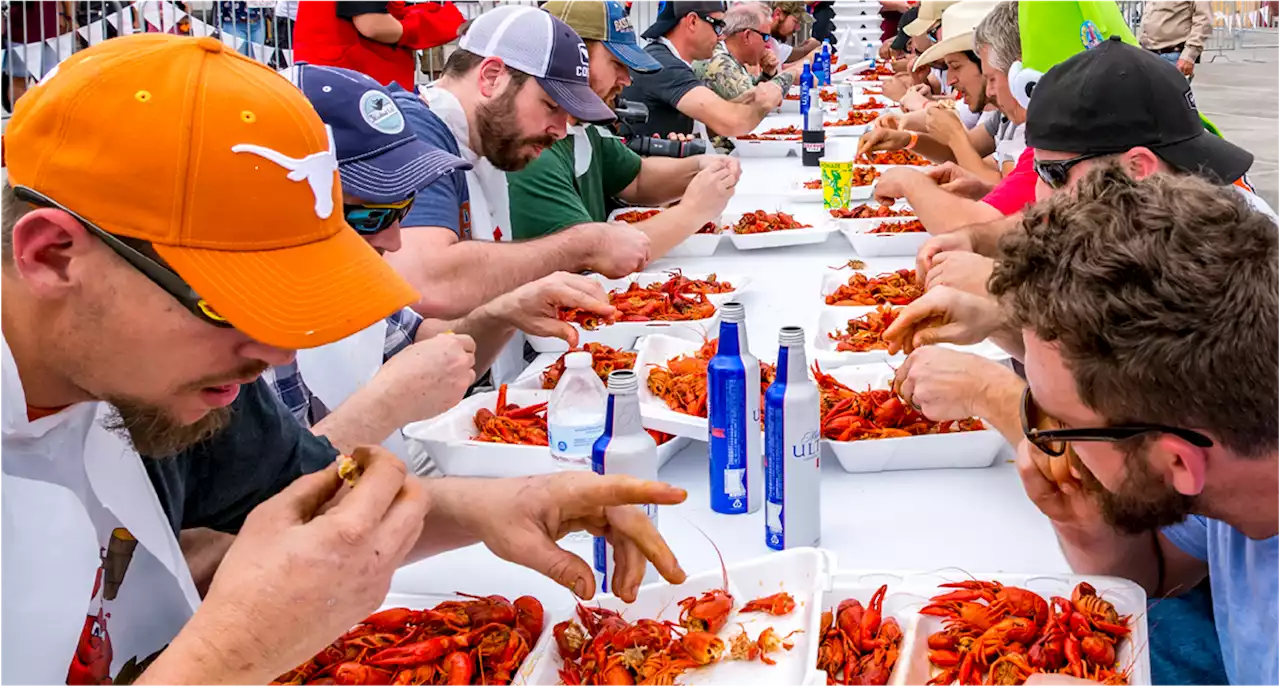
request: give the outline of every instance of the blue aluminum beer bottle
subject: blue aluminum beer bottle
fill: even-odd
[[[824,40],[822,44],[821,53],[823,68],[823,85],[829,86],[832,84],[831,57],[831,51],[829,42]]]
[[[776,550],[817,545],[820,537],[820,397],[818,389],[807,370],[803,328],[789,326],[781,329],[776,379],[765,392],[765,535],[767,547]]]
[[[619,370],[611,373],[608,380],[608,398],[604,432],[594,443],[592,451],[592,470],[598,474],[605,475],[624,474],[651,481],[657,480],[658,465],[656,440],[642,427],[638,395],[639,382],[634,370]],[[612,547],[604,537],[594,537],[593,544],[594,569],[598,588],[602,593],[612,593],[614,566]],[[653,524],[657,528],[658,506],[651,504],[643,506]],[[647,563],[644,582],[656,580],[656,570]]]
[[[807,120],[807,116],[810,106],[810,91],[814,86],[814,75],[808,62],[802,66],[802,73],[800,79],[800,108],[802,116],[802,121]]]
[[[728,302],[721,307],[721,322],[717,353],[708,363],[708,406],[710,497],[713,511],[725,514],[742,514],[758,512],[762,503],[763,477],[760,404],[761,400],[759,362],[750,354],[747,344],[744,307],[740,303]]]

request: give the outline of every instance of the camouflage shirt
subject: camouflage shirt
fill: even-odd
[[[691,65],[696,76],[723,99],[732,100],[752,89],[756,84],[763,80],[754,78],[747,68],[736,59],[721,42],[716,45],[712,58],[708,60],[698,60]],[[787,73],[774,76],[771,80],[778,85],[785,95],[794,81],[794,75]]]

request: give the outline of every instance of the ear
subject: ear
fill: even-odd
[[[481,62],[477,70],[477,86],[482,96],[486,98],[492,97],[501,92],[507,79],[505,65],[501,58],[493,57],[488,57]]]
[[[1148,452],[1151,460],[1164,463],[1152,465],[1156,469],[1169,474],[1170,484],[1180,493],[1187,496],[1198,496],[1205,487],[1208,456],[1208,451],[1171,435],[1162,435],[1156,439],[1153,451]]]
[[[1010,90],[1018,104],[1025,109],[1029,106],[1031,95],[1035,86],[1043,75],[1036,70],[1026,66],[1020,61],[1016,61],[1009,67],[1008,76]]]
[[[1122,162],[1127,173],[1136,180],[1144,179],[1158,172],[1161,167],[1161,160],[1156,154],[1146,147],[1137,147],[1131,149],[1121,156]]]
[[[14,226],[12,243],[13,253],[13,268],[28,287],[38,296],[56,296],[74,285],[76,277],[72,259],[84,257],[97,246],[92,245],[96,240],[81,223],[69,214],[58,209],[42,208],[26,213]]]

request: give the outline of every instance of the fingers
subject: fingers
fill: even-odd
[[[885,331],[882,336],[886,340],[892,340],[903,341],[907,336],[920,323],[930,318],[945,315],[947,311],[940,296],[929,297],[931,292],[926,292],[925,295],[901,309],[890,326]]]
[[[610,583],[614,593],[625,602],[634,602],[645,572],[647,561],[640,549],[631,539],[610,532],[605,536],[613,546],[614,556],[614,573]]]
[[[602,292],[598,294],[582,291],[577,288],[563,284],[556,284],[555,288],[549,293],[548,300],[561,308],[580,308],[602,316],[612,316],[616,310],[609,302]]]
[[[687,492],[683,489],[660,482],[644,480],[625,475],[607,476],[599,476],[592,474],[583,474],[575,476],[566,489],[572,492],[567,494],[573,504],[587,508],[645,504],[670,505],[682,503],[687,497]]]
[[[591,567],[578,555],[561,549],[542,532],[536,534],[522,538],[521,545],[528,554],[521,557],[520,563],[548,577],[570,590],[581,599],[589,601],[595,594],[595,579]]]
[[[392,503],[405,485],[407,470],[405,463],[392,453],[380,447],[358,447],[351,455],[363,469],[358,482],[335,507],[328,511],[325,515],[344,519],[353,526],[366,527],[383,519]]]
[[[294,524],[310,521],[321,507],[331,500],[338,491],[343,482],[337,475],[337,465],[335,464],[324,470],[306,475],[295,480],[279,493],[254,509],[255,513],[262,511],[259,516],[266,515]]]
[[[1028,495],[1033,501],[1057,495],[1060,489],[1052,478],[1048,455],[1031,445],[1029,441],[1024,440],[1018,445],[1015,465]]]
[[[605,510],[612,535],[615,541],[629,540],[638,549],[641,556],[654,564],[655,568],[663,578],[672,583],[682,583],[687,576],[678,563],[674,554],[642,509],[635,507],[613,507]],[[643,577],[643,565],[637,565],[640,577]],[[621,544],[615,542],[615,550]],[[640,579],[636,579],[637,587]]]
[[[470,335],[462,334],[443,334],[451,336],[456,339],[466,353],[474,355],[476,347],[475,341]]]

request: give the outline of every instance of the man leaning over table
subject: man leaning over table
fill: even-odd
[[[802,63],[795,63],[780,71],[767,41],[769,20],[765,7],[761,3],[749,2],[735,5],[725,13],[725,25],[721,42],[717,44],[711,59],[695,61],[692,66],[696,76],[723,99],[730,100],[741,96],[762,82],[773,82],[785,94],[799,77]],[[759,76],[754,76],[748,67],[759,70]]]
[[[482,540],[499,556],[535,568],[587,597],[595,587],[589,567],[553,542],[569,531],[582,528],[609,535],[620,552],[617,586],[632,598],[647,556],[673,581],[685,576],[643,513],[627,503],[676,503],[684,493],[660,484],[582,474],[511,480],[419,479],[406,475],[403,463],[379,447],[354,451],[364,471],[354,489],[343,486],[332,464],[259,495],[202,601],[135,449],[162,446],[171,454],[219,431],[240,388],[271,365],[287,363],[299,347],[324,345],[361,330],[415,299],[416,295],[344,221],[333,139],[301,93],[266,66],[231,52],[215,39],[145,34],[105,41],[65,60],[54,77],[28,91],[12,117],[5,141],[9,174],[3,226],[3,624],[3,680],[27,684],[128,678],[138,683],[263,683],[312,655],[380,604],[398,564]],[[98,653],[109,635],[112,659]]]
[[[821,47],[821,41],[811,36],[794,48],[786,43],[804,25],[812,25],[815,18],[807,11],[806,3],[796,0],[776,0],[768,3],[770,25],[767,31],[772,39],[770,48],[782,63],[799,65]]]
[[[423,296],[413,308],[427,317],[448,320],[464,316],[498,296],[554,272],[596,272],[614,279],[641,270],[651,257],[648,237],[635,228],[587,224],[540,238],[513,242],[506,173],[522,169],[556,141],[565,137],[570,116],[587,123],[614,119],[612,112],[590,88],[588,52],[579,35],[561,21],[536,8],[505,5],[486,12],[470,23],[444,67],[442,77],[417,95],[392,88],[394,100],[406,118],[408,127],[427,144],[458,155],[475,165],[473,171],[455,173],[420,193],[414,207],[402,221],[402,248],[386,258]],[[492,382],[501,383],[515,378],[524,368],[523,338],[517,335],[492,366]]]
[[[663,67],[660,71],[649,73],[633,73],[633,83],[621,93],[626,99],[643,103],[648,109],[648,122],[630,125],[628,135],[667,137],[670,133],[689,134],[695,133],[696,123],[718,135],[737,136],[748,134],[770,113],[781,104],[784,93],[772,82],[761,83],[733,100],[723,99],[698,79],[691,66],[693,61],[712,57],[724,26],[725,2],[673,0],[662,4],[656,20],[641,36],[652,41],[643,49]]]
[[[682,159],[638,156],[613,135],[589,123],[574,121],[569,136],[556,142],[523,170],[508,175],[513,230],[517,241],[606,221],[606,204],[612,197],[637,206],[658,207],[679,199],[680,204],[654,217],[632,225],[649,236],[651,256],[657,258],[719,216],[733,192],[740,172],[737,160],[726,156],[702,155]],[[568,1],[547,2],[542,9],[561,19],[585,39],[590,55],[590,75],[593,92],[608,103],[631,81],[629,70],[657,70],[661,66],[638,46],[621,2]]]

